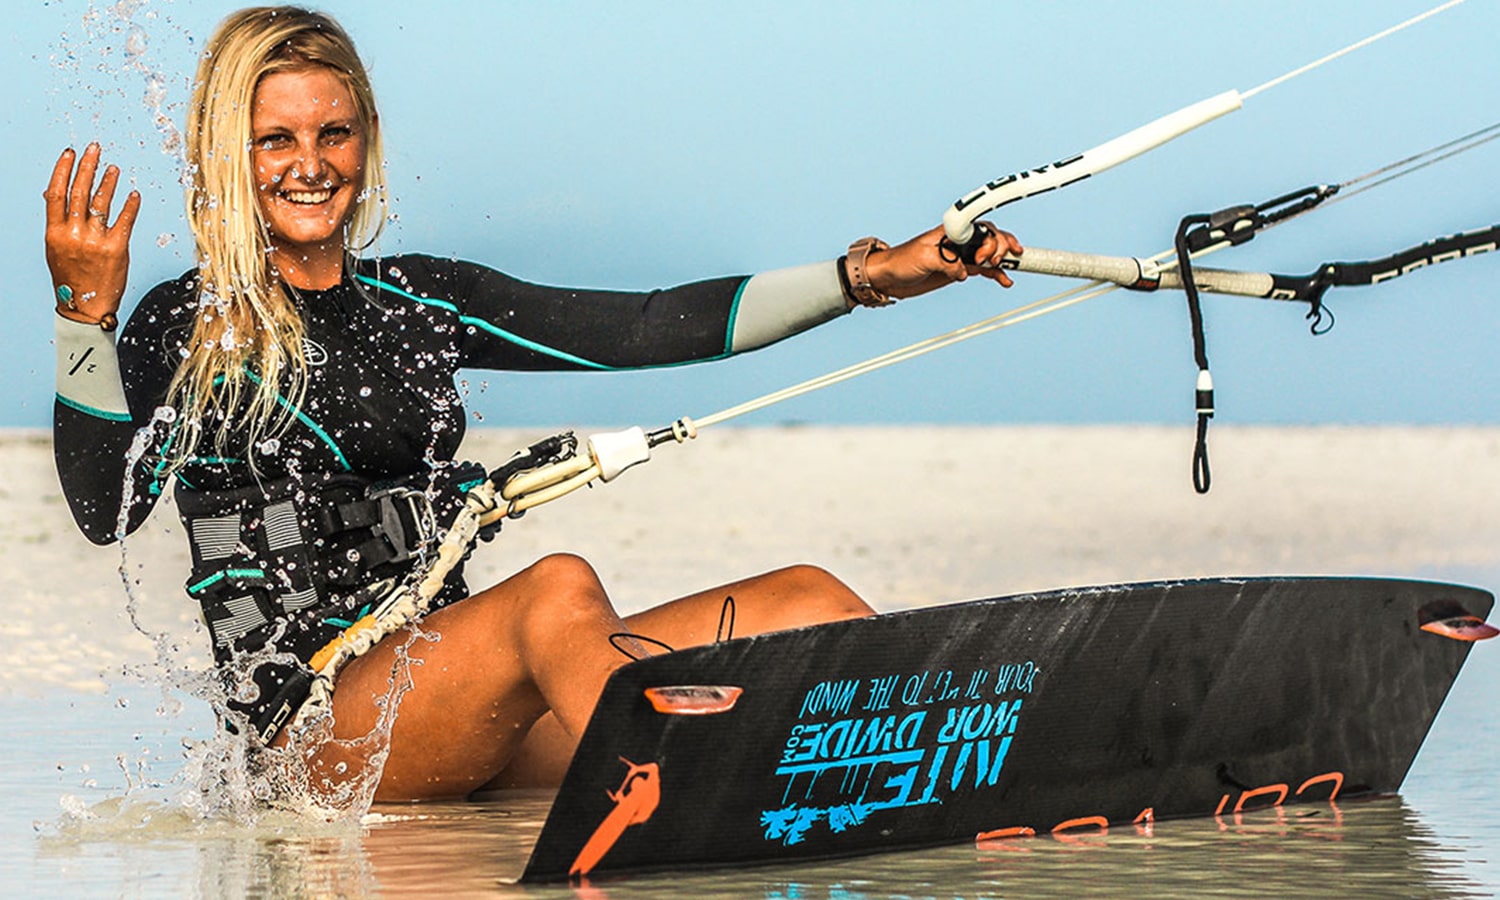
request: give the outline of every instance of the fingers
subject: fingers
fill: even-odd
[[[1008,288],[1013,286],[1013,281],[1004,265],[1009,257],[1019,256],[1023,249],[1013,234],[991,227],[991,232],[995,243],[990,257],[993,268],[986,272],[1003,287]]]
[[[111,165],[106,167],[104,174],[89,203],[88,212],[89,217],[97,217],[100,223],[107,226],[110,208],[119,179],[120,171],[117,166]]]
[[[61,153],[55,165],[43,196],[46,204],[46,221],[48,225],[61,225],[66,218],[66,202],[68,191],[68,181],[72,171],[76,153],[71,147]]]
[[[1013,281],[1004,267],[1008,259],[1021,255],[1023,249],[1017,238],[1012,234],[997,228],[989,222],[979,222],[985,232],[985,237],[975,255],[975,263],[967,269],[968,274],[979,274],[994,281],[1007,288],[1013,286]]]
[[[142,203],[141,194],[137,191],[132,190],[128,195],[114,226],[115,229],[121,229],[127,242],[132,232]]]
[[[99,145],[95,142],[88,145],[81,158],[68,195],[67,214],[73,216],[85,214],[89,196],[92,190],[101,152]]]
[[[81,156],[71,148],[65,149],[56,162],[43,195],[46,206],[46,221],[49,226],[66,225],[71,218],[76,223],[96,223],[105,230],[110,230],[109,216],[121,175],[120,168],[112,164],[105,167],[96,187],[94,183],[101,160],[101,146],[97,142],[89,144]],[[127,235],[133,225],[140,206],[139,193],[133,191],[114,226],[124,225]],[[78,167],[74,173],[75,159]]]
[[[1012,234],[997,228],[991,223],[983,222],[987,232],[986,238],[980,249],[978,257],[982,259],[986,259],[993,265],[1000,265],[1007,255],[1018,256],[1022,254],[1023,249],[1018,239]]]

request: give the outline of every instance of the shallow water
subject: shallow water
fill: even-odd
[[[176,717],[157,714],[161,693],[140,686],[101,695],[56,692],[0,698],[7,750],[0,785],[12,801],[0,815],[0,877],[26,895],[46,893],[71,897],[383,896],[514,897],[763,897],[769,900],[864,900],[868,898],[970,898],[1067,895],[1175,897],[1285,893],[1300,896],[1435,897],[1492,896],[1500,892],[1500,790],[1495,777],[1500,731],[1500,647],[1480,644],[1460,677],[1399,798],[1272,810],[1239,817],[1158,822],[1149,836],[1128,827],[1066,843],[1049,837],[1015,840],[995,849],[960,846],[830,863],[630,878],[580,888],[512,885],[547,809],[546,794],[517,795],[479,803],[377,805],[362,823],[323,825],[271,815],[251,826],[203,822],[183,808],[184,785],[170,782],[182,765],[181,741],[207,735],[210,724],[204,711],[188,704]]]
[[[181,711],[159,716],[163,695],[118,673],[151,670],[152,646],[129,625],[114,551],[97,552],[76,535],[56,490],[47,440],[25,435],[0,444],[6,514],[0,517],[0,562],[16,612],[0,626],[0,766],[0,894],[70,897],[356,897],[742,897],[787,900],[1076,896],[1489,896],[1500,895],[1500,640],[1477,645],[1397,799],[1256,813],[1239,820],[1160,821],[1148,837],[1128,828],[1066,844],[1045,836],[983,851],[968,845],[831,863],[642,877],[574,889],[511,886],[546,810],[546,797],[512,797],[483,803],[378,806],[361,822],[330,825],[267,815],[252,825],[202,821],[189,810],[183,743],[213,734],[206,707],[169,697]],[[1298,478],[1226,478],[1209,499],[1187,496],[1170,452],[1178,434],[1139,430],[749,431],[526,520],[474,561],[479,581],[562,546],[585,552],[629,606],[668,596],[688,578],[724,577],[805,558],[825,562],[888,608],[991,591],[1230,572],[1363,572],[1424,577],[1500,588],[1500,532],[1491,505],[1500,474],[1500,431],[1222,431],[1219,456],[1230,471],[1257,460]],[[146,628],[180,637],[187,656],[207,645],[180,593],[185,549],[169,514],[132,539],[127,566]],[[930,490],[906,500],[900,526],[881,524],[889,506],[865,460],[877,471],[928,469]],[[836,459],[813,483],[791,477],[781,459]],[[791,522],[780,505],[754,502],[760,496],[793,496],[816,514]],[[478,458],[500,458],[519,442],[502,434]],[[984,464],[986,447],[1011,462],[997,475]],[[1336,470],[1308,464],[1329,457],[1344,461]],[[728,501],[722,471],[738,473]],[[854,451],[879,444],[882,457]]]

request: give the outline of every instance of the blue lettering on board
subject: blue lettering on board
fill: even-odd
[[[820,683],[806,693],[799,718],[818,715],[829,712],[840,715],[847,714],[859,687],[859,680],[840,681]]]
[[[1030,660],[963,673],[948,669],[885,675],[868,679],[821,682],[805,692],[797,722],[790,729],[774,772],[785,783],[781,808],[762,811],[759,821],[766,839],[797,845],[817,826],[836,834],[863,825],[879,811],[943,802],[943,797],[995,787],[1019,725],[1024,696],[1032,693],[1041,670]]]

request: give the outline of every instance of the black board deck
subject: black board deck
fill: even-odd
[[[647,658],[619,669],[606,686],[521,880],[546,881],[626,872],[831,857],[1027,834],[1086,832],[1169,817],[1222,815],[1279,804],[1397,791],[1472,645],[1421,629],[1427,620],[1462,612],[1483,620],[1494,603],[1486,591],[1429,582],[1342,578],[1252,578],[1109,586],[960,603],[752,637]],[[709,715],[666,714],[655,710],[646,689],[687,684],[742,688],[731,710]]]

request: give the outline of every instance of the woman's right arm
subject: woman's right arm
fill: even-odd
[[[131,413],[114,341],[117,315],[125,291],[129,265],[128,242],[142,201],[138,192],[131,191],[113,225],[108,217],[120,175],[118,167],[108,166],[95,188],[101,149],[92,143],[79,160],[70,148],[59,157],[46,191],[46,258],[52,277],[56,306],[57,396],[54,412],[54,453],[63,491],[79,527],[90,540],[103,545],[116,537],[125,477],[124,459],[140,423]],[[136,465],[131,473],[136,495],[126,531],[135,529],[154,505],[156,481],[144,466]]]

